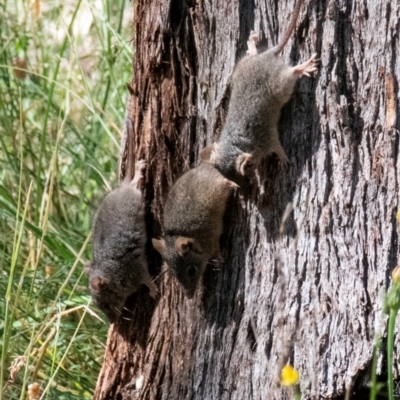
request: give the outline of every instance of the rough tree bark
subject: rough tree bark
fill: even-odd
[[[301,371],[301,392],[309,399],[340,398],[348,391],[357,392],[360,380],[368,375],[375,334],[385,334],[382,293],[390,283],[390,272],[397,263],[399,227],[395,218],[399,197],[399,123],[397,119],[400,74],[399,47],[399,3],[392,0],[312,0],[304,2],[294,35],[283,52],[284,59],[293,64],[306,60],[315,51],[321,58],[321,70],[314,79],[301,78],[292,99],[283,111],[280,126],[281,142],[291,162],[289,170],[280,171],[273,156],[260,169],[258,181],[232,198],[225,220],[225,232],[221,241],[226,263],[207,270],[202,288],[191,301],[185,298],[176,282],[165,273],[160,279],[161,299],[154,303],[144,290],[130,300],[125,319],[110,328],[105,357],[94,399],[281,399],[287,396],[277,383],[280,367],[288,361]],[[168,191],[177,178],[197,162],[200,149],[218,139],[228,105],[228,83],[236,62],[245,53],[247,36],[253,27],[262,34],[261,47],[274,45],[287,28],[295,0],[237,0],[223,1],[135,0],[135,50],[130,115],[133,121],[136,156],[147,160],[146,191],[149,236],[160,235],[163,207]],[[161,260],[149,246],[150,269],[154,275],[160,272]],[[289,202],[294,205],[280,231],[282,217]]]

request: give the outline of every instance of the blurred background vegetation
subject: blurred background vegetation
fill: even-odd
[[[117,183],[117,159],[127,96],[126,83],[131,81],[132,49],[131,4],[127,1],[93,0],[55,1],[33,0],[1,0],[0,5],[0,289],[0,349],[1,354],[0,383],[0,399],[88,399],[92,397],[104,350],[108,325],[101,314],[91,305],[86,276],[82,274],[82,263],[90,258],[90,228],[94,210],[106,191]]]

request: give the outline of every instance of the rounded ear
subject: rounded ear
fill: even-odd
[[[225,178],[222,178],[221,183],[227,187],[232,189],[236,189],[239,188],[239,185],[238,185],[234,182]]]
[[[162,237],[161,239],[157,239],[153,238],[152,241],[153,247],[162,255],[164,255],[166,251],[166,243],[164,239]]]
[[[100,293],[108,289],[110,284],[110,279],[102,277],[103,276],[94,276],[90,281],[90,286],[93,291],[97,293]]]
[[[93,264],[92,262],[88,262],[84,264],[83,272],[87,275],[89,275]]]
[[[248,153],[242,153],[237,157],[236,162],[236,170],[243,176],[245,176],[248,172],[250,170],[254,168],[254,160],[252,155]]]
[[[214,165],[218,162],[218,151],[219,147],[218,143],[214,143],[202,149],[199,154],[200,162],[207,163]]]
[[[178,237],[175,241],[175,249],[177,253],[181,256],[183,256],[186,252],[190,250],[190,249],[198,253],[201,253],[201,248],[200,244],[196,239],[192,238],[182,237]]]
[[[204,148],[200,151],[199,158],[200,158],[200,162],[209,162],[211,157],[211,154],[214,148],[214,146],[213,144],[209,146]]]

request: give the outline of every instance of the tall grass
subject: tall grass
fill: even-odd
[[[39,0],[4,0],[0,4],[0,296],[6,300],[0,303],[0,399],[14,399],[35,398],[34,387],[28,392],[28,385],[39,384],[37,399],[91,399],[104,351],[107,325],[91,306],[86,277],[82,276],[82,263],[90,257],[89,234],[93,210],[107,187],[115,184],[120,130],[125,111],[126,85],[131,75],[131,26],[125,21],[130,13],[124,0],[84,0],[43,2]]]

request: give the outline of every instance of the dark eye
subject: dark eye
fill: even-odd
[[[253,168],[253,165],[250,165],[246,164],[245,169],[246,172],[250,172]]]
[[[187,272],[188,276],[192,277],[196,275],[197,271],[197,268],[193,266],[189,266],[187,269]]]

